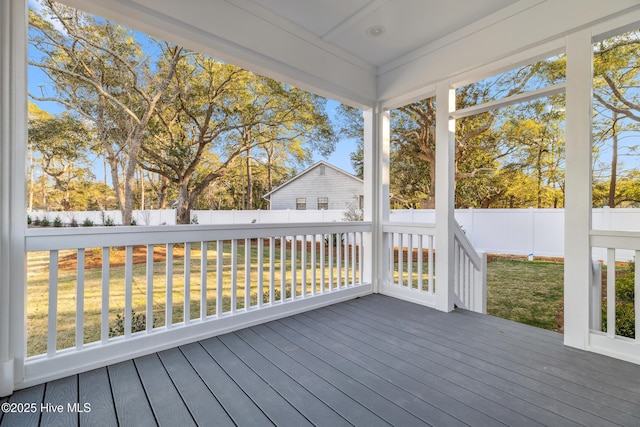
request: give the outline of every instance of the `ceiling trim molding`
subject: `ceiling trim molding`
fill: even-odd
[[[482,30],[526,11],[549,0],[521,0],[516,3],[500,10],[488,16],[458,30],[427,45],[417,49],[399,58],[378,67],[377,74],[380,75],[392,71],[429,54],[433,52],[472,35]]]

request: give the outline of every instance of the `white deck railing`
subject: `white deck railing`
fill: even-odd
[[[454,287],[455,303],[458,307],[482,313],[486,313],[486,281],[487,265],[486,252],[477,253],[470,241],[457,222],[454,222]]]
[[[399,223],[383,224],[383,233],[386,233],[389,246],[388,267],[388,277],[384,288],[388,294],[409,299],[426,305],[435,306],[435,296],[437,291],[435,281],[435,224]],[[486,312],[486,254],[478,254],[473,248],[459,226],[455,223],[454,240],[454,265],[453,286],[456,306],[482,313]]]
[[[637,263],[640,258],[640,232],[600,230],[592,230],[590,234],[590,243],[593,248],[603,248],[606,252],[606,258],[604,262],[606,269],[606,289],[602,290],[602,277],[601,269],[596,266],[593,270],[593,287],[591,299],[591,325],[590,344],[596,351],[640,364],[640,269]],[[635,262],[626,266],[627,271],[623,273],[629,278],[623,279],[616,275],[616,255],[617,251],[634,252]],[[598,316],[602,311],[602,299],[606,300],[606,316]],[[623,334],[618,334],[616,329],[624,329]],[[619,299],[617,291],[625,295]],[[633,294],[632,304],[625,300],[630,299]],[[603,317],[605,321],[603,326]]]
[[[371,285],[363,282],[364,255],[363,234],[371,231],[371,223],[346,222],[323,224],[268,224],[209,226],[120,227],[41,229],[27,230],[26,247],[28,254],[27,324],[29,349],[25,364],[25,386],[155,351],[371,292]],[[123,265],[115,266],[115,254]]]

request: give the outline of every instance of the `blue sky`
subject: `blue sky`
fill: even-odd
[[[354,173],[350,158],[350,154],[356,150],[356,141],[345,139],[341,139],[336,145],[334,152],[326,158],[317,153],[313,154],[313,162],[324,160],[350,173]],[[47,88],[51,86],[51,83],[45,74],[37,68],[29,66],[28,82],[29,92],[38,95],[46,94]],[[58,114],[66,110],[62,105],[52,102],[41,102],[30,100],[42,109],[52,114]],[[337,125],[336,114],[336,110],[339,104],[338,101],[328,100],[326,107],[326,111],[333,122]],[[102,161],[96,161],[96,179],[101,179],[104,173],[103,168]],[[36,0],[29,0],[29,7],[37,10],[41,8]],[[29,56],[37,55],[37,51],[29,47]]]

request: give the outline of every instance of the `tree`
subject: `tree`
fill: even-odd
[[[90,133],[82,123],[68,114],[63,114],[55,117],[44,113],[35,106],[30,105],[31,114],[29,120],[29,138],[30,150],[34,153],[33,160],[37,158],[41,171],[53,180],[55,190],[57,190],[57,204],[64,210],[71,210],[71,189],[75,181],[82,181],[93,177],[90,167],[90,163],[87,156],[92,140]]]
[[[323,100],[311,94],[195,53],[189,53],[189,60],[182,63],[177,69],[170,88],[174,95],[155,116],[153,138],[143,148],[142,167],[167,179],[178,187],[177,215],[179,223],[189,223],[190,211],[207,188],[221,179],[235,166],[242,167],[245,179],[252,176],[252,153],[275,146],[297,148],[305,144],[307,150],[314,149],[327,152],[333,149],[334,137],[329,120],[323,110]],[[241,191],[252,200],[253,190],[250,185]],[[236,160],[244,156],[246,161],[240,165]]]
[[[623,135],[638,132],[640,125],[640,32],[634,31],[601,41],[595,45],[594,54],[594,98],[596,102],[594,125],[595,149],[599,150],[610,141],[611,145],[611,160],[607,168],[610,176],[608,189],[607,206],[615,207],[627,197],[618,197],[618,176],[621,171],[621,165],[619,161],[620,149],[620,141]]]
[[[40,68],[54,84],[51,93],[41,95],[29,94],[34,100],[58,102],[93,126],[97,138],[108,159],[113,185],[123,217],[123,225],[130,224],[136,187],[135,172],[138,165],[138,158],[148,131],[149,123],[166,91],[178,64],[184,56],[182,48],[149,39],[145,42],[154,43],[161,52],[153,63],[143,52],[142,44],[130,30],[69,7],[47,0],[43,0],[44,9],[41,14],[29,10],[30,44],[41,53],[41,57],[29,60],[29,64]],[[119,172],[121,167],[123,174],[121,179]]]

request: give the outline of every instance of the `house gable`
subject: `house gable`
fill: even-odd
[[[304,206],[306,210],[327,209],[346,209],[358,202],[364,190],[364,185],[362,180],[338,168],[323,161],[320,161],[270,192],[263,196],[270,200],[270,209],[274,210],[285,209],[295,209]]]

